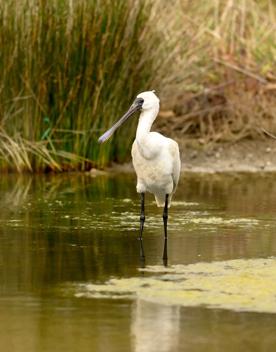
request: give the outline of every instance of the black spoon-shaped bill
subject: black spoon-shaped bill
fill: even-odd
[[[126,113],[109,129],[101,136],[98,140],[99,143],[103,143],[108,140],[121,125],[131,116],[136,112],[141,110],[144,100],[141,98],[136,98],[134,102]]]

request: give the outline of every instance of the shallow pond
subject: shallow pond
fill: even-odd
[[[162,261],[163,239],[162,209],[156,207],[151,195],[146,196],[146,220],[144,234],[145,264],[140,260],[138,235],[139,219],[139,198],[135,191],[135,174],[111,174],[94,177],[87,175],[42,175],[32,176],[0,175],[0,350],[5,352],[138,351],[152,352],[203,351],[273,351],[276,347],[276,179],[276,175],[208,175],[202,176],[192,175],[182,178],[169,215],[168,263],[166,267]]]

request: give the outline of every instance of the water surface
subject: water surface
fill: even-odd
[[[162,209],[156,207],[150,194],[146,199],[146,223],[144,233],[145,264],[141,263],[139,256],[138,228],[139,224],[139,199],[135,191],[135,174],[112,174],[93,177],[89,175],[24,176],[8,175],[0,177],[0,343],[1,351],[38,351],[42,352],[55,351],[171,351],[268,351],[276,348],[274,301],[272,285],[276,283],[273,270],[276,253],[275,219],[276,205],[276,179],[274,175],[253,175],[187,176],[182,178],[169,215],[168,267],[164,268],[162,258],[163,244]],[[235,300],[225,272],[229,273],[229,269],[234,268],[232,288],[236,287],[236,295],[250,287],[246,302],[240,299]],[[212,292],[212,304],[207,304],[205,292],[215,287],[214,270],[220,279],[219,294]],[[193,287],[179,288],[178,283],[187,284],[191,278],[186,276],[188,271],[194,275]],[[221,292],[226,294],[225,305],[216,305]],[[271,296],[260,296],[271,281]],[[125,287],[119,292],[115,286],[109,288],[113,280]],[[196,303],[192,296],[197,291],[204,300]],[[264,287],[252,281],[259,279],[264,283]],[[133,282],[144,290],[133,289]],[[235,302],[227,305],[227,297]],[[184,289],[186,296],[179,298]]]

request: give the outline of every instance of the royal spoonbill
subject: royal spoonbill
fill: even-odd
[[[159,99],[153,90],[139,93],[127,112],[107,131],[97,140],[102,143],[109,139],[112,135],[130,116],[139,111],[140,115],[135,140],[132,146],[132,157],[133,165],[137,175],[137,192],[141,194],[140,236],[141,241],[145,219],[145,192],[153,193],[158,207],[164,206],[163,215],[164,231],[165,241],[167,238],[168,207],[170,207],[172,196],[176,189],[179,179],[181,164],[178,144],[173,140],[162,135],[156,132],[151,132],[151,127],[159,112]]]

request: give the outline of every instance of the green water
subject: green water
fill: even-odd
[[[139,224],[139,199],[135,191],[135,175],[110,174],[94,177],[86,175],[30,176],[0,175],[0,351],[10,352],[141,351],[149,352],[200,351],[272,351],[276,349],[276,321],[274,296],[263,305],[259,304],[262,287],[253,282],[255,270],[261,273],[262,264],[266,266],[264,285],[274,284],[274,270],[267,270],[276,255],[276,176],[230,176],[187,176],[182,178],[169,215],[168,275],[162,261],[163,241],[162,210],[156,207],[151,196],[146,197],[146,221],[144,233],[145,271],[141,266],[137,237]],[[217,304],[215,293],[210,305],[204,294],[205,286],[188,289],[184,298],[177,284],[182,274],[188,271],[202,280],[214,272],[212,265],[218,270],[217,262],[223,263],[223,269],[235,268],[231,279],[235,280],[240,266],[238,285],[251,287],[250,305],[242,299],[231,305]],[[199,303],[192,298],[188,301],[189,290],[193,292],[203,292]],[[201,275],[205,269],[195,270],[203,261],[210,265],[210,272]],[[230,290],[226,295],[233,296],[226,279],[220,291]],[[113,279],[124,289],[118,292]],[[216,275],[223,278],[226,271],[218,271]],[[166,274],[155,274],[163,268]],[[181,285],[189,278],[181,278]],[[171,286],[164,288],[163,281]],[[151,286],[146,295],[144,289]]]

